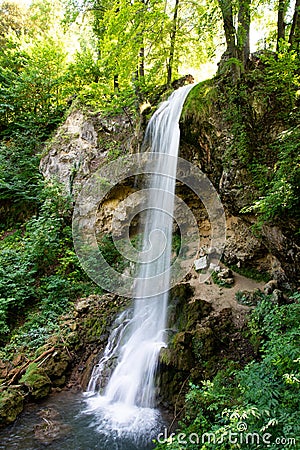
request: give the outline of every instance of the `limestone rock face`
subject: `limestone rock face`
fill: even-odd
[[[60,126],[56,134],[48,144],[40,163],[40,170],[45,178],[55,178],[59,182],[64,184],[67,192],[76,194],[83,181],[88,175],[92,173],[105,161],[108,155],[112,156],[130,150],[132,141],[134,138],[130,117],[124,116],[120,116],[112,118],[103,118],[99,115],[94,115],[78,110],[74,110],[67,118],[64,124]]]
[[[258,153],[263,151],[270,162],[271,169],[274,155],[268,154],[268,149],[271,143],[278,139],[286,126],[281,120],[279,116],[267,114],[265,104],[259,96],[249,96],[249,101],[244,109],[247,136],[243,136],[240,128],[238,132],[235,128],[238,122],[228,116],[229,105],[222,104],[223,87],[222,82],[217,81],[213,86],[208,83],[205,90],[198,87],[199,97],[196,96],[197,86],[191,96],[187,98],[180,124],[181,134],[180,156],[199,168],[209,179],[217,190],[226,213],[227,221],[227,240],[224,255],[224,263],[229,264],[237,264],[242,268],[253,268],[267,273],[280,282],[281,287],[295,289],[299,283],[300,262],[299,257],[299,237],[296,232],[299,227],[296,217],[294,224],[279,223],[276,218],[274,223],[267,225],[255,236],[252,231],[252,227],[258,219],[251,213],[241,212],[255,203],[260,194],[257,186],[256,171],[252,168],[259,160]],[[200,231],[202,226],[197,217]],[[246,119],[247,113],[249,109],[248,123]],[[184,192],[184,201],[188,198]]]
[[[239,213],[241,209],[251,204],[253,196],[253,184],[251,178],[249,174],[245,168],[239,168],[235,166],[234,161],[232,161],[232,167],[228,168],[224,168],[220,179],[218,188],[221,196],[224,203],[229,210],[235,214]]]
[[[300,246],[290,238],[292,237],[286,235],[286,233],[277,226],[264,225],[262,228],[262,233],[269,251],[280,261],[282,269],[278,269],[274,274],[274,278],[280,281],[285,281],[285,278],[296,280],[298,285],[300,281]]]
[[[90,173],[90,165],[99,155],[99,151],[97,147],[97,134],[93,120],[87,117],[80,111],[74,111],[66,120],[64,124],[59,129],[55,136],[48,145],[47,154],[41,159],[40,168],[45,178],[55,178],[66,186],[67,191],[71,191],[75,175],[79,174],[83,177]]]
[[[240,261],[242,263],[252,261],[261,257],[265,256],[268,252],[266,248],[258,238],[256,238],[251,230],[251,224],[246,224],[241,218],[234,216],[230,216],[227,221],[227,236],[224,257],[225,262],[229,264],[236,264]]]
[[[197,118],[191,117],[187,120],[181,122],[181,141],[180,156],[188,160],[200,168],[208,177],[219,193],[227,215],[227,237],[224,255],[224,263],[231,264],[251,265],[257,269],[270,272],[272,277],[285,278],[284,271],[290,277],[289,263],[285,255],[290,255],[289,259],[298,267],[294,245],[281,244],[278,233],[267,228],[258,239],[250,229],[255,220],[247,215],[245,219],[240,214],[240,209],[251,203],[253,184],[250,176],[245,168],[238,165],[235,160],[229,162],[223,158],[226,148],[232,145],[233,136],[223,122],[219,111],[212,109],[205,122],[199,122]],[[76,201],[76,196],[86,179],[100,167],[123,153],[137,150],[143,136],[136,136],[130,118],[124,114],[116,117],[106,117],[74,109],[48,145],[40,164],[41,171],[46,178],[55,178],[64,184],[66,190]],[[129,221],[135,217],[134,212],[139,203],[144,200],[132,195],[137,193],[131,180],[115,187],[99,206],[95,224],[97,236],[113,232],[121,239]],[[193,212],[198,224],[203,246],[209,247],[210,225],[205,210],[189,190],[179,185],[178,194]],[[87,215],[84,220],[90,221],[91,217]],[[138,223],[129,223],[134,228]],[[295,272],[291,276],[295,279]]]

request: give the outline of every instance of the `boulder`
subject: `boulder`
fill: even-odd
[[[194,266],[196,271],[206,269],[208,266],[208,260],[207,256],[202,256],[202,257],[194,261]]]
[[[272,293],[278,286],[277,280],[269,280],[265,285],[263,289],[265,294],[268,295]]]
[[[31,363],[28,367],[25,373],[20,380],[20,384],[23,384],[27,388],[29,393],[32,398],[36,400],[44,398],[48,396],[51,390],[51,381],[44,369],[40,367],[35,363]]]
[[[7,425],[15,421],[18,415],[23,411],[24,399],[23,393],[19,389],[13,388],[8,388],[0,393],[0,425]]]

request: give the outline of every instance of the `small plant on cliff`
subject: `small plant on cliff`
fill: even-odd
[[[300,213],[299,201],[300,191],[300,127],[296,126],[281,134],[272,147],[275,153],[278,154],[278,159],[274,167],[273,171],[269,180],[265,180],[264,189],[260,198],[251,206],[243,209],[245,212],[254,211],[260,214],[262,220],[270,220],[282,217],[286,215],[295,219],[300,219]]]
[[[225,279],[219,278],[217,272],[213,271],[211,274],[211,277],[214,283],[217,285],[221,287],[227,288],[231,288],[233,286],[225,281],[227,280]]]

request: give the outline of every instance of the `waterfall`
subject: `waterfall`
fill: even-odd
[[[166,154],[174,157],[167,160],[160,160],[154,174],[148,176],[147,190],[148,196],[145,206],[141,259],[138,265],[136,281],[134,291],[134,305],[131,319],[127,315],[123,325],[124,314],[117,321],[103,356],[93,371],[88,390],[90,394],[98,387],[106,362],[118,359],[115,368],[102,394],[98,394],[96,403],[91,398],[90,411],[100,407],[106,410],[105,419],[101,419],[102,423],[113,423],[116,429],[118,423],[123,423],[125,428],[140,422],[132,418],[132,410],[144,414],[155,406],[155,391],[154,382],[160,348],[167,346],[165,333],[167,318],[168,292],[170,273],[173,217],[177,162],[180,135],[179,120],[185,99],[193,85],[189,85],[176,90],[167,101],[163,102],[151,118],[145,133],[144,148],[150,149],[154,156],[158,154]],[[159,281],[163,287],[160,294],[153,295],[153,277],[161,273]],[[147,415],[147,428],[152,423]]]

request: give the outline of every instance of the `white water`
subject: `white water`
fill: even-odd
[[[154,429],[158,413],[153,408],[155,404],[155,389],[154,382],[160,348],[167,346],[165,333],[167,317],[168,291],[169,286],[174,202],[178,148],[180,135],[179,120],[185,99],[193,85],[189,85],[175,91],[166,102],[162,103],[151,119],[146,131],[144,147],[150,148],[154,155],[160,153],[172,156],[164,165],[160,162],[155,175],[149,176],[148,192],[149,196],[145,208],[145,223],[143,234],[142,257],[139,266],[136,280],[134,308],[132,318],[124,320],[126,315],[120,316],[110,337],[104,355],[94,369],[88,388],[90,394],[94,393],[108,363],[118,356],[116,366],[102,394],[95,395],[88,398],[89,408],[87,412],[98,412],[101,417],[101,426],[116,432],[149,433],[149,430]],[[151,296],[152,277],[161,274],[159,281],[163,288],[160,295]]]

